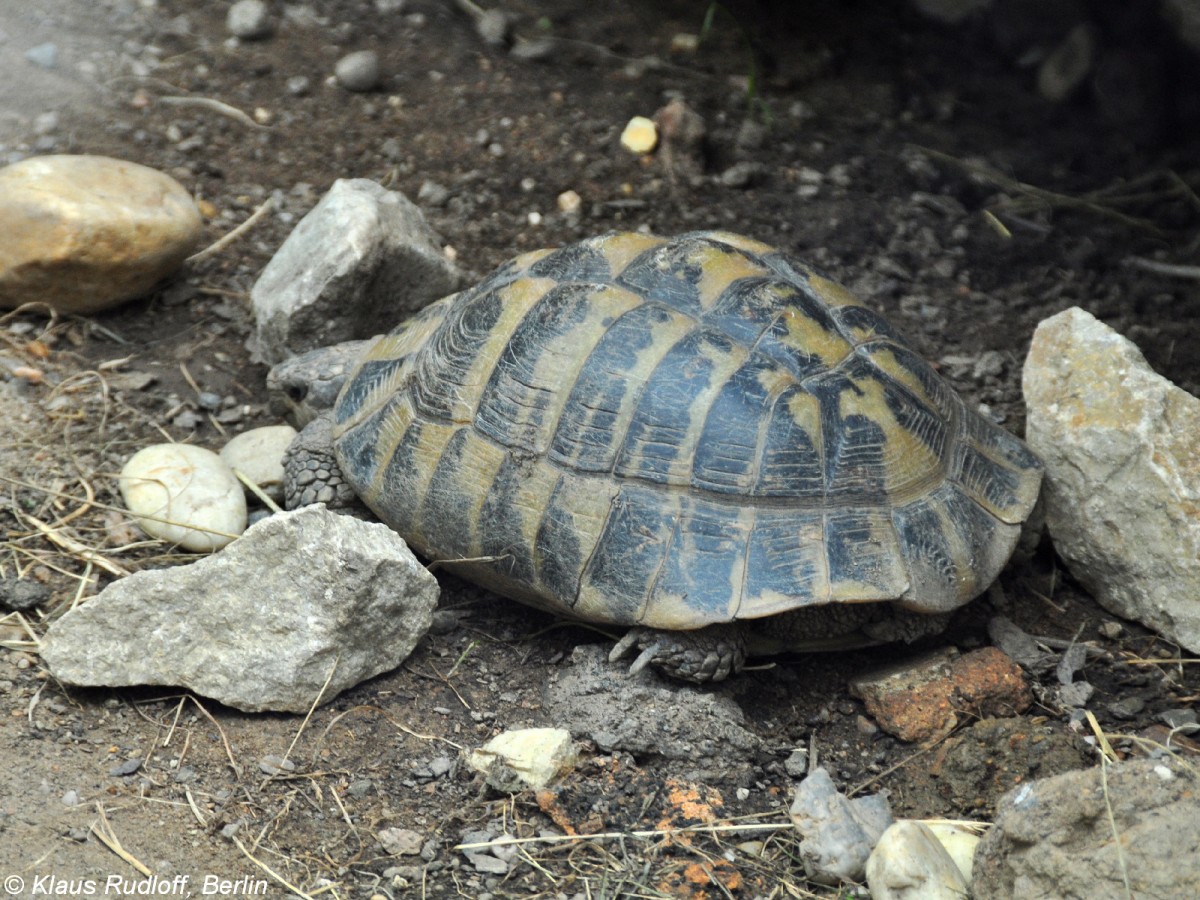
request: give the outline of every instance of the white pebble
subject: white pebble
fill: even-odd
[[[347,90],[354,92],[366,92],[374,89],[379,83],[381,75],[379,58],[377,52],[370,50],[364,50],[348,54],[339,60],[335,67],[335,75],[338,83]]]
[[[263,0],[238,0],[229,9],[226,20],[226,27],[233,35],[244,40],[254,40],[266,37],[272,32],[268,6]]]
[[[557,777],[575,767],[576,755],[570,733],[562,728],[529,728],[502,732],[469,755],[467,762],[471,768],[484,774],[489,784],[502,791],[515,791],[530,787],[537,789],[544,788]]]
[[[147,534],[196,552],[210,552],[224,546],[246,529],[247,510],[242,487],[227,465],[212,451],[186,444],[159,444],[144,448],[127,461],[120,474],[120,488],[127,507]]]
[[[279,501],[283,495],[283,457],[287,448],[296,435],[296,429],[289,425],[276,425],[252,429],[234,437],[220,451],[220,457],[231,469],[240,472],[273,499]]]
[[[628,123],[622,133],[620,140],[621,145],[632,152],[640,154],[651,152],[657,144],[658,138],[656,125],[651,119],[640,116],[634,116]]]

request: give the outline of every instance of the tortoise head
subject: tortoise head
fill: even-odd
[[[358,360],[375,339],[348,342],[307,352],[291,358],[273,367],[268,374],[267,383],[272,411],[291,420],[298,428],[302,428],[323,412],[331,410],[347,378],[353,371]]]

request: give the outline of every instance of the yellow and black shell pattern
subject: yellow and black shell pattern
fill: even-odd
[[[893,601],[917,612],[941,613],[982,593],[1006,562],[1039,490],[1041,464],[1020,440],[974,412],[883,318],[797,259],[746,237],[711,231],[671,239],[621,232],[515,258],[474,288],[434,303],[369,349],[335,406],[335,448],[345,477],[372,510],[424,555],[497,592],[562,614],[597,622],[683,630],[830,603]]]

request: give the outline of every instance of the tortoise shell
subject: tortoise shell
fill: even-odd
[[[759,242],[728,233],[694,233],[671,239],[621,232],[517,257],[471,289],[437,302],[373,345],[344,386],[334,412],[335,449],[345,477],[370,508],[420,552],[481,585],[537,606],[590,621],[680,630],[822,604],[891,601],[916,612],[944,613],[980,594],[1004,566],[1039,490],[1040,463],[1021,441],[970,409],[884,319],[802,262]]]

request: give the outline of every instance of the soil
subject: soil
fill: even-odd
[[[935,25],[898,3],[741,4],[737,20],[720,12],[698,50],[672,52],[673,36],[701,32],[706,2],[509,2],[518,33],[556,39],[545,58],[528,62],[484,43],[456,3],[325,0],[275,5],[276,29],[266,41],[230,41],[224,4],[166,0],[49,0],[0,7],[0,82],[9,86],[0,115],[0,162],[46,152],[116,155],[170,172],[200,200],[214,241],[273,195],[276,209],[247,234],[151,297],[84,321],[25,312],[0,319],[0,473],[9,502],[0,511],[0,599],[36,584],[35,603],[22,614],[32,633],[112,580],[104,559],[132,569],[187,560],[142,542],[121,516],[113,473],[136,448],[167,436],[218,448],[229,433],[274,422],[247,341],[253,330],[247,291],[292,227],[338,177],[372,178],[415,198],[446,195],[424,211],[464,268],[478,276],[516,253],[614,229],[646,228],[664,235],[708,227],[739,231],[805,256],[888,315],[967,398],[1018,434],[1023,428],[1019,370],[1034,326],[1057,311],[1079,304],[1137,342],[1156,369],[1194,393],[1200,388],[1200,356],[1187,351],[1200,311],[1197,282],[1146,272],[1132,258],[1187,262],[1197,238],[1197,143],[1181,86],[1167,78],[1131,111],[1101,87],[1056,105],[1043,99],[993,28]],[[555,803],[488,790],[459,757],[502,729],[544,724],[541,690],[580,645],[608,639],[443,577],[443,604],[458,622],[428,637],[401,668],[351,690],[310,717],[244,714],[170,691],[66,691],[43,671],[31,635],[14,615],[0,623],[0,869],[13,895],[132,893],[143,881],[131,858],[155,873],[155,892],[228,895],[304,895],[453,897],[804,896],[806,886],[784,815],[793,785],[785,761],[804,747],[849,791],[888,790],[897,816],[987,818],[1000,794],[1023,780],[1096,762],[1087,727],[1054,700],[1054,672],[1041,676],[1037,706],[1017,719],[970,722],[931,748],[906,745],[875,728],[846,688],[854,673],[911,656],[909,647],[785,658],[710,689],[735,699],[766,749],[723,781],[687,786],[679,763],[582,747],[584,763]],[[1195,703],[1198,678],[1165,640],[1107,614],[1076,586],[1045,544],[1013,561],[997,589],[962,612],[938,645],[986,646],[988,615],[1001,610],[1031,634],[1095,647],[1083,675],[1097,689],[1088,706],[1106,733],[1150,733],[1161,711]],[[721,820],[776,824],[774,831],[524,845],[502,873],[453,849],[466,835],[598,829],[631,833],[706,810]],[[637,157],[617,143],[623,126],[680,95],[708,124],[698,175],[680,152]],[[353,95],[328,80],[338,57],[368,47],[380,53],[385,77],[379,90]],[[1097,12],[1106,46],[1122,54],[1172,46],[1152,21],[1121,29]],[[205,106],[177,104],[168,97],[216,99],[257,119],[257,128]],[[45,41],[58,46],[58,68],[40,69],[23,52]],[[389,828],[416,832],[411,856],[378,836]],[[259,765],[268,756],[289,756],[296,769],[270,777]],[[579,216],[559,212],[557,196],[572,189],[583,199]],[[78,543],[67,547],[34,530],[35,518]],[[42,380],[8,374],[18,364],[41,370]],[[227,398],[208,411],[200,392]]]

